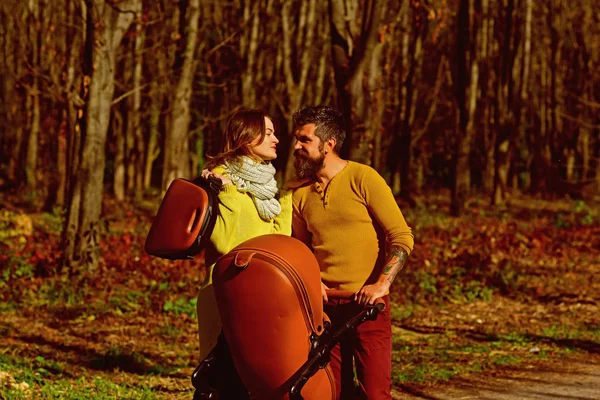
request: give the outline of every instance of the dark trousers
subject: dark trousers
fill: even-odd
[[[336,381],[336,399],[345,400],[359,398],[365,398],[369,400],[391,400],[391,367],[392,345],[391,322],[388,296],[384,296],[386,307],[378,316],[375,321],[366,321],[355,329],[347,332],[342,339],[331,351],[331,367]],[[331,300],[324,305],[324,310],[331,320],[334,329],[342,325],[351,318],[359,313],[363,307],[355,303],[344,300]],[[353,362],[355,363],[359,387],[355,388]]]
[[[222,332],[216,345],[207,358],[213,358],[212,366],[208,368],[204,368],[202,372],[203,377],[198,380],[201,387],[196,387],[196,392],[194,396],[194,400],[198,400],[208,398],[201,394],[206,392],[206,385],[218,393],[220,400],[245,400],[249,399],[249,395],[235,368],[227,343]]]

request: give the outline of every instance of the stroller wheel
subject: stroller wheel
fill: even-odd
[[[198,365],[192,375],[192,384],[196,390],[194,393],[193,400],[218,400],[220,395],[209,385],[208,378],[208,371],[214,368],[215,360],[214,354],[211,353],[203,362]]]

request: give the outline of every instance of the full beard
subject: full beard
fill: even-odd
[[[294,155],[295,156],[294,165],[296,173],[296,177],[300,179],[310,179],[315,178],[317,173],[324,167],[325,154],[321,153],[317,158],[311,158],[303,155],[297,151],[296,151]]]

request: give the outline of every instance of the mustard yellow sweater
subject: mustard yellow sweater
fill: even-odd
[[[265,234],[276,233],[287,235],[291,234],[292,197],[291,192],[281,190],[279,200],[281,207],[281,212],[274,220],[266,221],[260,218],[251,195],[247,192],[239,191],[234,184],[224,185],[219,195],[219,211],[205,256],[206,265],[210,266],[207,281],[200,290],[197,303],[197,310],[200,346],[200,360],[204,359],[215,346],[221,330],[221,322],[218,312],[212,282],[212,270],[217,259],[248,239]],[[224,167],[217,167],[212,171],[225,176]]]
[[[372,283],[376,281],[386,260],[386,247],[399,246],[410,254],[414,244],[413,235],[402,214],[389,187],[381,176],[371,167],[351,161],[331,180],[324,191],[318,182],[310,182],[294,190],[293,197],[293,236],[299,238],[312,248],[320,266],[322,280],[329,288],[357,292],[367,283]]]

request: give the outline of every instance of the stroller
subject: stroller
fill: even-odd
[[[363,310],[340,327],[333,327],[323,310],[320,281],[320,271],[317,261],[309,248],[297,239],[277,234],[271,234],[253,238],[239,245],[217,261],[212,276],[217,304],[223,327],[223,334],[216,348],[195,370],[191,381],[196,390],[194,399],[216,399],[227,398],[213,385],[216,367],[225,356],[230,358],[249,399],[315,399],[334,399],[336,390],[333,375],[328,364],[331,349],[338,343],[342,335],[367,320],[374,320],[386,304],[381,300]],[[146,252],[166,258],[192,257],[209,235],[214,221],[204,224],[196,219],[198,215],[213,216],[217,199],[213,194],[199,196],[192,192],[217,190],[199,179],[195,183],[176,179],[165,195],[146,241]],[[350,299],[353,293],[332,290],[327,293],[330,298]],[[186,240],[174,247],[172,239],[177,234],[169,232],[176,228]],[[233,382],[239,378],[219,376],[220,381]],[[198,202],[202,203],[193,206],[181,204]]]

